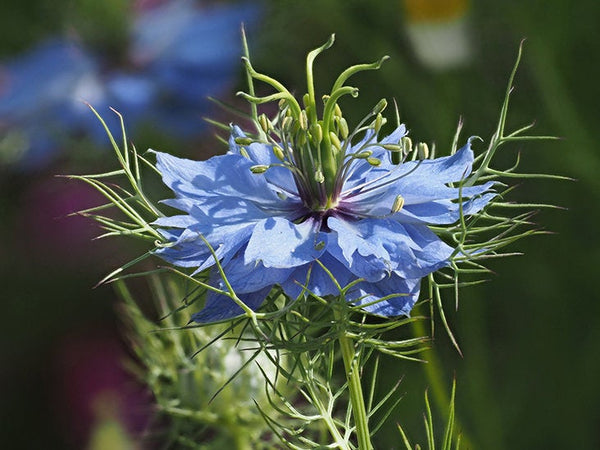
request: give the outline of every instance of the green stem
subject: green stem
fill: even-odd
[[[352,340],[343,331],[339,338],[349,390],[351,407],[355,424],[358,441],[358,448],[361,450],[372,450],[368,420],[360,378],[360,372]]]

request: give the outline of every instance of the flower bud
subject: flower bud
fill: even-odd
[[[269,167],[270,166],[264,165],[256,165],[251,167],[250,168],[251,172],[255,174],[261,174],[267,171]]]
[[[281,127],[283,131],[290,131],[290,129],[293,123],[293,119],[289,116],[287,116],[283,119]]]
[[[401,138],[401,143],[403,150],[404,154],[406,155],[412,152],[412,141],[409,136],[405,136]]]
[[[322,128],[320,124],[316,123],[311,126],[310,132],[314,142],[317,145],[319,145],[323,138],[323,133]]]
[[[382,144],[382,147],[386,150],[393,152],[402,152],[402,146],[399,144]]]
[[[241,145],[249,145],[254,141],[250,138],[246,137],[236,137],[234,140],[236,144]]]
[[[429,149],[426,143],[419,142],[417,146],[417,150],[418,158],[421,160],[427,159],[429,156]]]
[[[380,165],[381,164],[381,160],[377,158],[373,157],[369,157],[368,159],[367,157],[367,162],[371,165],[376,167]]]
[[[339,150],[341,149],[341,143],[337,135],[333,132],[329,132],[331,142],[334,147]]]
[[[248,159],[250,159],[250,157],[248,153],[246,148],[244,147],[240,147],[239,151],[242,156]]]
[[[368,151],[363,151],[354,155],[356,159],[365,159],[370,158],[373,152],[370,150],[366,150]]]
[[[325,241],[321,241],[317,243],[316,242],[315,247],[314,245],[315,250],[319,251],[323,249],[326,246]]]
[[[299,122],[301,129],[306,130],[308,129],[308,120],[306,112],[306,110],[302,110],[299,117]]]
[[[398,212],[402,209],[403,206],[405,201],[403,197],[401,195],[397,195],[395,199],[391,209],[391,213],[394,214]]]
[[[346,140],[347,139],[349,134],[349,130],[347,122],[343,117],[340,117],[339,119],[338,126],[339,124],[339,129],[342,139]]]
[[[264,133],[268,133],[271,128],[271,124],[266,115],[263,113],[258,117],[258,121],[260,126]]]
[[[317,183],[322,184],[325,180],[322,170],[320,168],[316,170],[315,175],[315,181],[317,181]]]
[[[334,107],[334,111],[333,113],[335,117],[342,117],[342,113],[341,109],[337,103],[336,103]]]
[[[374,108],[373,110],[373,114],[380,114],[387,106],[387,100],[384,98],[380,100]]]
[[[285,162],[285,155],[282,148],[276,145],[274,145],[273,148],[273,152],[278,159],[283,162],[284,160]]]
[[[305,93],[302,98],[303,104],[306,109],[310,104],[310,98],[308,93]]]

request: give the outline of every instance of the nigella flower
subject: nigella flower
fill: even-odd
[[[378,141],[378,133],[383,122],[380,112],[386,105],[380,102],[373,113],[376,120],[349,133],[336,101],[343,83],[335,83],[331,96],[326,97],[322,120],[317,120],[312,95],[306,94],[304,111],[281,87],[281,114],[272,122],[261,116],[257,121],[263,129],[258,138],[250,137],[233,125],[227,154],[200,161],[182,159],[163,153],[157,153],[157,166],[165,183],[177,196],[164,202],[184,214],[159,218],[155,224],[169,243],[155,251],[160,257],[177,266],[193,268],[198,273],[214,266],[216,262],[206,242],[213,248],[229,283],[241,300],[252,310],[259,308],[273,287],[278,284],[288,296],[295,298],[307,292],[323,297],[340,295],[340,288],[354,283],[344,294],[347,301],[363,307],[367,312],[383,316],[408,315],[418,298],[421,278],[451,263],[455,251],[427,226],[453,224],[463,215],[472,214],[482,209],[492,198],[491,183],[474,186],[460,186],[472,171],[473,155],[469,142],[452,156],[426,160],[426,146],[419,144],[420,159],[408,160],[411,145],[404,125],[400,125],[388,136]],[[192,316],[197,323],[224,320],[244,313],[236,303],[224,295],[208,293],[204,309]],[[209,282],[224,289],[224,282],[214,269]],[[257,74],[247,62],[251,75],[263,80],[267,77]],[[262,101],[245,94],[249,100]]]

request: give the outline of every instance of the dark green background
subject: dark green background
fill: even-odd
[[[473,1],[469,16],[475,53],[470,66],[434,74],[417,63],[403,32],[403,15],[399,1],[267,1],[264,21],[251,37],[255,66],[302,92],[304,53],[325,41],[330,32],[336,32],[336,45],[317,60],[317,79],[329,87],[332,77],[349,64],[374,61],[386,53],[392,57],[379,72],[358,75],[353,82],[362,89],[358,101],[342,103],[346,116],[358,121],[380,97],[395,98],[414,138],[436,144],[440,153],[447,149],[460,116],[465,120],[463,136],[475,134],[487,139],[493,130],[521,38],[527,38],[508,122],[513,128],[535,120],[537,133],[562,136],[562,141],[519,145],[507,155],[522,150],[522,170],[562,174],[578,179],[574,182],[535,181],[521,184],[514,199],[559,204],[569,210],[540,212],[534,219],[544,228],[557,234],[531,238],[513,247],[526,255],[494,262],[491,267],[497,273],[488,284],[462,292],[459,313],[449,315],[465,356],[460,358],[440,331],[436,337],[436,351],[445,365],[448,388],[454,373],[458,382],[458,415],[475,449],[600,449],[600,302],[596,287],[600,249],[598,237],[600,186],[597,130],[600,69],[600,4],[592,1]],[[126,243],[88,243],[89,236],[74,236],[70,245],[53,245],[47,231],[58,226],[49,212],[32,200],[32,191],[40,189],[52,196],[65,194],[64,181],[51,179],[53,174],[89,170],[89,160],[67,157],[43,173],[20,175],[0,172],[0,305],[3,315],[0,348],[0,440],[13,448],[69,448],[71,440],[56,419],[56,411],[65,408],[55,390],[57,371],[53,369],[58,345],[76,330],[115,330],[114,296],[110,288],[90,289],[107,270],[127,259],[135,250],[116,251]],[[9,56],[52,32],[77,29],[84,40],[99,50],[120,58],[124,33],[123,2],[60,1],[9,1],[0,6],[0,53]],[[423,392],[427,384],[420,366],[387,362],[390,383],[404,374],[401,390],[407,392],[395,415],[414,439],[422,439]],[[392,428],[378,448],[401,448]],[[139,136],[139,148],[149,146],[148,137]]]

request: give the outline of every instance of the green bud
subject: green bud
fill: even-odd
[[[429,156],[429,149],[426,143],[419,142],[417,146],[417,150],[418,158],[421,160],[427,159]]]
[[[325,242],[323,241],[319,241],[321,242],[316,243],[314,248],[318,251],[322,250],[325,246]]]
[[[339,123],[339,129],[342,139],[347,140],[349,134],[349,130],[347,122],[343,117],[340,117],[339,120],[338,125]]]
[[[411,153],[412,151],[412,141],[409,136],[404,136],[401,140],[401,144],[405,155]]]
[[[325,179],[321,169],[319,167],[315,173],[315,181],[320,184],[324,183]]]
[[[312,125],[311,128],[310,132],[316,145],[319,145],[323,138],[323,133],[321,125],[317,123]]]
[[[248,159],[250,159],[250,157],[248,153],[246,148],[242,147],[240,147],[240,154],[244,157]]]
[[[336,149],[340,150],[342,146],[341,147],[341,143],[337,135],[333,132],[329,132],[330,139],[332,144]]]
[[[380,114],[382,113],[378,113],[374,122],[373,128],[377,134],[380,130],[383,124],[383,116]]]
[[[369,157],[368,159],[367,157],[367,162],[371,165],[376,167],[380,165],[381,164],[381,160],[377,158],[373,157]]]
[[[264,133],[268,133],[271,128],[271,124],[266,115],[263,113],[258,117],[258,121],[260,126]]]
[[[246,137],[236,137],[234,140],[236,144],[241,145],[249,145],[254,141],[250,138]]]
[[[324,104],[329,100],[330,96],[331,95],[323,95],[322,98],[322,100]]]
[[[308,129],[308,120],[307,115],[305,110],[302,110],[299,117],[299,122],[301,129],[306,130]]]
[[[307,139],[306,133],[298,133],[296,136],[296,144],[300,146],[302,146],[306,143]]]
[[[370,158],[373,152],[370,150],[367,150],[354,155],[356,159],[365,159]]]
[[[283,119],[282,124],[282,129],[285,131],[289,131],[293,123],[293,121],[292,117],[288,116],[287,116]]]
[[[384,99],[381,99],[374,108],[373,110],[373,114],[380,114],[387,106],[387,101],[384,97]]]
[[[392,214],[399,212],[402,208],[404,204],[405,200],[404,199],[401,195],[397,195],[394,201],[391,211]]]
[[[302,98],[303,104],[305,108],[309,106],[309,104],[310,98],[308,93],[305,93]]]
[[[274,146],[273,147],[273,151],[276,157],[281,161],[285,161],[285,156],[284,152],[282,148],[276,145]]]
[[[333,113],[335,117],[342,117],[342,113],[341,109],[337,103],[336,103],[334,107],[334,111]]]
[[[382,147],[386,150],[393,152],[402,152],[403,147],[399,144],[382,144]]]
[[[264,165],[256,165],[251,167],[250,168],[251,172],[255,174],[261,174],[267,171],[269,167],[270,166]]]
[[[287,100],[283,98],[280,101],[279,99],[278,105],[279,109],[283,111],[287,106]]]

